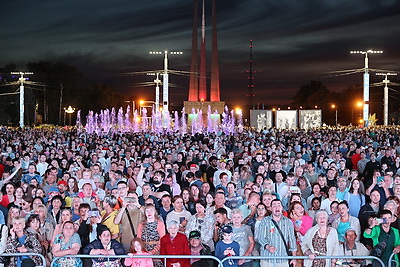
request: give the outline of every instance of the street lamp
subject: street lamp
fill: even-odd
[[[337,127],[338,123],[338,113],[337,106],[334,104],[332,104],[331,106],[334,110],[335,108],[335,124]]]
[[[75,108],[72,108],[70,105],[68,108],[64,108],[65,113],[64,114],[64,125],[65,123],[65,116],[68,112],[69,116],[69,125],[71,125],[71,117],[74,112],[75,112]]]
[[[363,102],[359,101],[358,100],[355,104],[356,107],[358,108],[362,108],[363,106]],[[354,117],[353,115],[354,111],[354,107],[352,107],[351,124],[352,123],[354,122]]]
[[[11,74],[14,74],[22,76],[19,78],[20,86],[20,108],[20,118],[19,123],[21,128],[24,128],[25,124],[24,126],[24,81],[28,79],[23,77],[25,76],[23,75],[31,75],[34,73],[30,72],[11,72]]]
[[[387,76],[393,75],[397,75],[397,73],[378,73],[375,75],[377,75],[385,76],[385,80],[384,78],[383,82],[385,84],[384,91],[384,126],[387,126],[388,124],[388,83],[390,82],[387,78]]]
[[[368,54],[382,54],[383,52],[384,51],[367,50],[365,51],[350,51],[351,54],[360,54],[365,55],[364,64],[365,62],[363,81],[364,79],[363,85],[364,83],[363,90],[363,99],[364,103],[363,112],[363,119],[366,127],[368,127],[369,121],[369,83],[368,62]]]
[[[163,109],[164,111],[168,111],[168,107],[169,103],[168,98],[169,100],[169,93],[168,82],[169,84],[168,78],[169,80],[168,74],[168,51],[164,51],[164,67],[163,80]],[[174,55],[181,55],[184,53],[179,51],[173,51],[175,52],[170,52],[169,54]],[[163,53],[163,52],[150,52],[151,55],[162,55]]]

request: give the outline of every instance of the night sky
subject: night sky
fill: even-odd
[[[217,13],[219,54],[221,81],[221,99],[232,105],[243,104],[246,93],[250,38],[254,43],[255,92],[257,101],[267,104],[290,103],[299,87],[311,80],[320,80],[331,90],[337,91],[352,85],[362,83],[362,74],[338,76],[329,72],[362,68],[364,64],[363,55],[350,55],[349,50],[384,50],[384,55],[370,55],[370,67],[393,71],[400,71],[400,1],[391,0],[219,0]],[[163,69],[163,56],[149,55],[149,51],[184,51],[184,56],[170,56],[170,69],[189,71],[190,59],[193,6],[193,0],[160,0],[156,1],[118,0],[86,0],[82,1],[68,0],[38,1],[20,0],[2,2],[0,21],[1,28],[0,51],[0,66],[13,62],[23,69],[27,62],[36,60],[65,61],[76,66],[84,76],[81,85],[103,82],[111,85],[124,94],[141,96],[145,99],[154,98],[152,86],[143,86],[144,81],[153,81],[153,77],[142,75],[130,75],[126,73]],[[187,100],[189,76],[173,76],[169,79],[175,85],[170,91],[170,103],[175,104]],[[211,1],[207,0],[208,14],[208,41],[211,42]],[[374,76],[371,81],[379,81],[382,77],[378,79]],[[212,54],[210,42],[207,47]]]

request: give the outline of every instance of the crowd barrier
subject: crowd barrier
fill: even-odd
[[[394,260],[393,259],[393,257],[397,254],[393,253],[392,253],[389,259],[389,262],[388,267],[393,267],[393,266],[397,267],[398,265],[398,263]],[[393,265],[393,261],[395,263],[395,265]]]
[[[231,256],[221,260],[213,256],[209,255],[197,255],[195,256],[189,255],[139,255],[137,256],[132,256],[135,258],[139,258],[166,259],[171,258],[178,259],[176,258],[183,259],[187,258],[206,259],[215,260],[220,267],[222,267],[224,262],[233,259],[259,260],[277,260],[281,259],[285,260],[294,259],[310,259],[306,256],[278,256],[274,257],[252,256]],[[80,258],[111,258],[115,259],[117,258],[121,259],[126,258],[131,258],[131,256],[125,255],[117,255],[108,257],[104,257],[104,255],[73,255],[67,257]],[[360,256],[318,256],[314,259],[339,259],[343,260],[352,259],[360,259]],[[367,260],[376,260],[380,263],[382,267],[385,266],[383,262],[380,258],[373,256],[362,256],[362,259]],[[345,261],[340,261],[340,264],[338,260],[337,265],[348,265],[350,264]],[[63,257],[57,257],[52,260],[50,267],[53,267],[54,262],[58,259]],[[390,262],[388,267],[391,267]]]
[[[42,254],[34,253],[4,253],[0,254],[1,257],[6,257],[29,256],[37,256],[41,258],[42,264],[43,265],[37,265],[39,266],[46,267],[46,262],[45,258]]]
[[[221,260],[221,264],[231,259],[239,259],[260,260],[271,260],[269,261],[279,260],[284,259],[282,260],[301,259],[305,260],[310,258],[307,257],[309,256],[277,256],[273,257],[261,256],[230,256],[232,257],[228,257]],[[383,262],[380,258],[373,256],[317,256],[315,259],[338,259],[342,260],[353,259],[360,259],[360,257],[364,260],[376,260],[380,263],[382,267],[385,266]],[[336,265],[348,265],[350,264],[344,261],[340,261],[341,264],[337,263]]]

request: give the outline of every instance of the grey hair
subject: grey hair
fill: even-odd
[[[315,217],[316,219],[320,217],[320,215],[321,215],[323,214],[326,218],[327,220],[329,217],[329,216],[327,212],[328,211],[322,210],[320,210],[316,212]]]
[[[111,195],[107,195],[107,197],[106,195],[103,201],[107,203],[113,208],[115,207],[118,201],[116,197]]]
[[[179,228],[179,224],[178,222],[174,220],[171,220],[166,222],[167,229],[169,229],[174,226],[177,226],[175,227]]]
[[[244,217],[242,211],[239,209],[234,209],[233,211],[232,209],[231,216],[231,218],[234,214],[238,214],[243,218]]]

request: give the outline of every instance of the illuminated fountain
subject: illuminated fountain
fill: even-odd
[[[142,108],[140,117],[138,110],[134,110],[133,114],[129,106],[125,111],[120,107],[117,113],[115,108],[102,110],[99,113],[89,112],[86,118],[86,125],[82,126],[81,111],[77,111],[77,119],[76,123],[80,132],[85,131],[90,134],[127,133],[131,132],[136,133],[142,132],[147,133],[165,134],[176,133],[183,135],[189,132],[193,135],[197,133],[208,133],[232,135],[236,132],[243,130],[243,121],[240,113],[236,124],[234,111],[225,107],[222,117],[222,121],[220,121],[220,116],[216,111],[212,112],[211,107],[208,107],[207,114],[203,115],[201,110],[193,108],[191,113],[186,116],[183,108],[181,112],[175,111],[172,115],[167,111],[160,111],[153,108],[148,116],[148,109]]]

